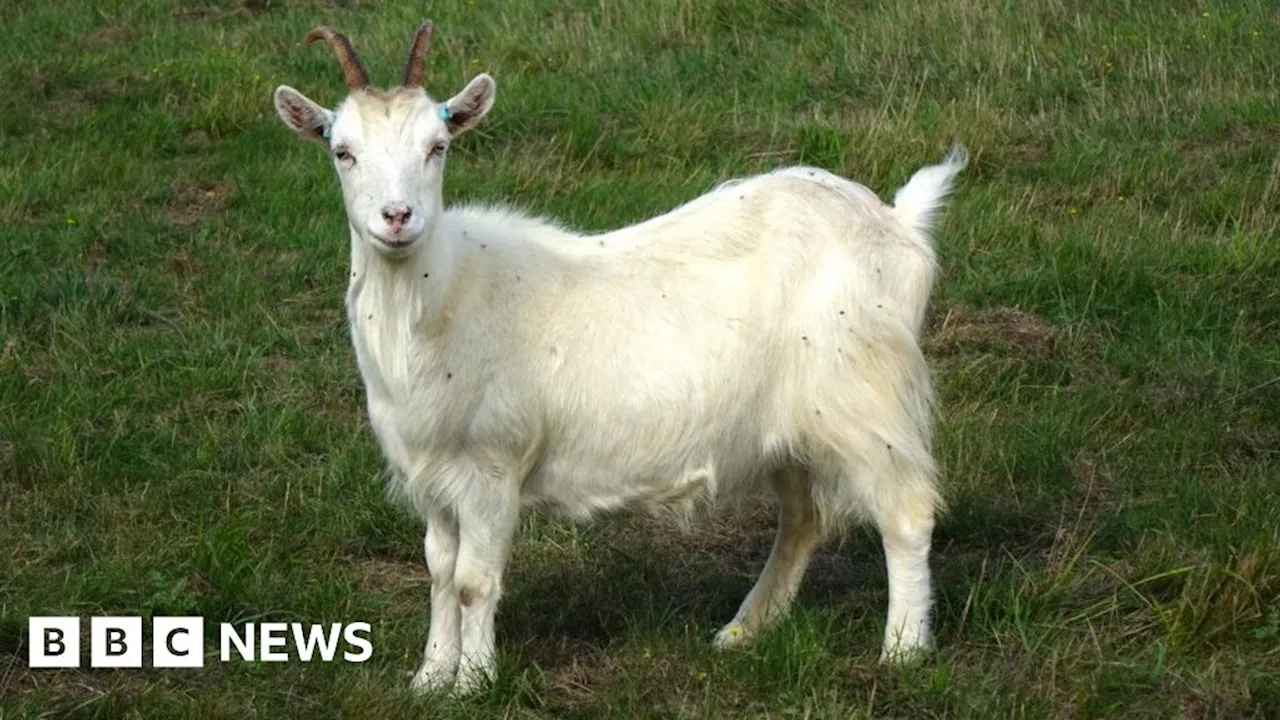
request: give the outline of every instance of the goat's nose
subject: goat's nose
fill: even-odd
[[[405,204],[401,203],[395,203],[384,206],[381,212],[384,219],[391,228],[395,231],[399,231],[410,220],[412,213],[411,208]]]

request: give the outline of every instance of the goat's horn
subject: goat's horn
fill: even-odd
[[[363,89],[369,85],[368,75],[355,52],[349,40],[342,34],[327,26],[321,26],[313,29],[307,34],[303,43],[309,45],[321,39],[325,40],[333,50],[339,61],[349,88],[354,91]]]
[[[421,87],[425,65],[424,59],[430,49],[433,33],[433,21],[427,20],[421,25],[416,34],[405,65],[402,85],[407,88]]]

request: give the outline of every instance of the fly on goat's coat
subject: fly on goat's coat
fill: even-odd
[[[636,225],[592,237],[502,207],[443,207],[444,147],[488,113],[496,98],[496,81],[483,73],[442,103],[422,89],[422,62],[431,40],[428,22],[416,34],[400,88],[375,90],[347,38],[327,27],[313,30],[307,41],[326,40],[339,59],[351,93],[332,111],[288,87],[277,88],[274,102],[285,125],[333,152],[348,218],[353,275],[346,295],[353,343],[366,393],[370,422],[392,472],[393,486],[426,521],[425,551],[432,580],[430,630],[414,689],[475,688],[494,674],[494,616],[522,504],[539,504],[578,518],[625,507],[689,510],[700,504],[771,491],[779,505],[778,537],[760,578],[714,642],[723,648],[748,641],[787,610],[821,541],[861,519],[873,522],[882,534],[890,583],[883,658],[913,658],[931,647],[929,550],[939,496],[931,447],[932,389],[918,337],[937,268],[930,233],[935,216],[966,160],[963,149],[916,173],[888,206],[866,187],[817,168],[786,168],[725,184],[673,211]]]

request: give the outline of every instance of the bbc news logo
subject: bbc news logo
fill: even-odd
[[[363,663],[373,655],[369,623],[331,624],[269,623],[247,623],[239,627],[229,623],[220,623],[218,656],[221,662],[231,662],[235,657],[248,662],[289,662],[295,658],[288,652],[291,644],[296,660],[331,662],[340,657],[346,662]],[[151,666],[157,668],[192,668],[205,666],[204,618],[198,617],[172,617],[156,616],[151,623]],[[90,622],[90,668],[143,668],[143,617],[91,617]],[[33,617],[28,621],[29,663],[30,668],[79,668],[81,663],[81,619],[77,617]]]

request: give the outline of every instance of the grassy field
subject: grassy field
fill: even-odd
[[[1280,717],[1280,12],[1271,0],[1211,3],[1156,0],[959,0],[955,2],[754,0],[253,2],[7,0],[0,57],[0,592],[0,716],[145,717],[1188,717]],[[634,516],[575,526],[541,515],[525,519],[498,623],[502,679],[475,699],[412,700],[406,687],[426,636],[428,587],[418,522],[384,500],[380,456],[367,426],[342,305],[349,249],[335,176],[322,154],[278,125],[269,95],[282,82],[332,105],[345,89],[331,52],[298,44],[309,26],[330,23],[350,34],[378,82],[395,82],[412,32],[424,15],[438,22],[427,87],[443,97],[482,69],[499,79],[498,106],[451,154],[446,199],[507,201],[586,229],[604,229],[664,211],[727,178],[790,163],[820,164],[888,194],[959,139],[975,157],[936,236],[943,267],[926,340],[942,399],[938,447],[950,509],[934,536],[939,652],[918,668],[877,665],[887,592],[878,538],[861,529],[817,558],[791,618],[749,650],[715,653],[709,638],[736,608],[768,554],[774,524],[768,507],[721,513],[689,534]],[[207,622],[372,622],[375,656],[365,665],[208,663],[203,670],[28,670],[27,616],[203,614]]]

